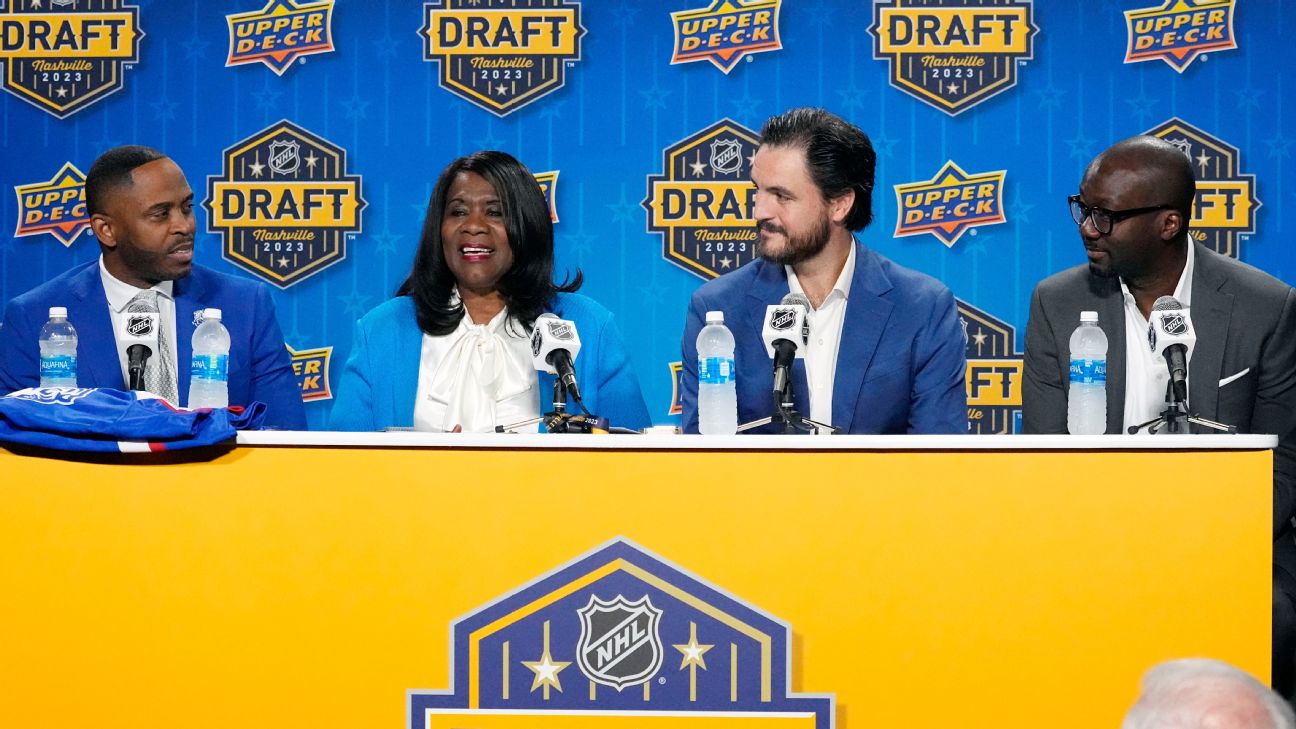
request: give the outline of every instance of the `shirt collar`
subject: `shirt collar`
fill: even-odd
[[[121,313],[129,303],[142,289],[135,286],[121,281],[112,275],[106,268],[102,254],[99,259],[99,267],[102,284],[111,310],[117,313]],[[168,299],[172,299],[173,281],[162,281],[151,288]]]
[[[856,262],[856,242],[852,239],[847,259],[837,280],[825,301],[835,293],[840,293],[841,298],[848,300]],[[785,271],[788,281],[790,292],[804,294],[804,290],[801,286],[793,268],[789,265],[785,265]]]
[[[1187,253],[1184,267],[1173,293],[1173,296],[1185,310],[1191,306],[1192,284],[1192,278],[1195,265],[1195,244],[1190,241],[1187,244]],[[1133,301],[1133,296],[1122,277],[1119,281],[1123,297],[1127,303]]]

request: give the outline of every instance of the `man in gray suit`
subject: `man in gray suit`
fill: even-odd
[[[1070,203],[1089,262],[1041,281],[1033,295],[1027,331],[1023,391],[1023,431],[1027,433],[1066,433],[1070,337],[1083,310],[1096,311],[1109,343],[1107,366],[1107,433],[1114,434],[1153,419],[1163,410],[1168,368],[1150,354],[1146,336],[1150,312],[1159,296],[1174,296],[1189,312],[1197,337],[1188,368],[1188,406],[1195,415],[1237,426],[1240,432],[1278,434],[1274,473],[1274,686],[1290,699],[1293,692],[1293,658],[1296,654],[1296,545],[1292,527],[1296,497],[1296,290],[1263,272],[1190,241],[1188,228],[1196,188],[1191,163],[1183,152],[1163,140],[1143,135],[1118,142],[1092,161]]]

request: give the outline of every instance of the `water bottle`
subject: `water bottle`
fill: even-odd
[[[192,339],[192,363],[188,405],[189,409],[206,408],[222,408],[228,406],[228,355],[230,347],[230,335],[221,320],[221,309],[209,308],[204,310],[202,322],[195,330]]]
[[[698,359],[698,405],[699,431],[703,434],[735,434],[737,427],[737,402],[734,360],[735,342],[733,335],[724,324],[723,311],[709,311],[706,315],[706,325],[699,333],[696,344]]]
[[[40,361],[40,386],[44,388],[49,387],[77,387],[77,334],[74,328],[67,320],[67,311],[65,307],[50,307],[49,312],[49,321],[42,327],[39,337]]]
[[[1106,361],[1108,342],[1105,334],[1099,326],[1097,312],[1084,310],[1080,317],[1080,324],[1070,337],[1070,366],[1067,421],[1069,433],[1087,435],[1102,434],[1106,431]]]

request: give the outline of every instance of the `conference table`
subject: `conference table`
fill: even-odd
[[[1115,727],[1134,698],[1141,673],[1163,659],[1207,655],[1269,677],[1272,436],[677,436],[243,432],[233,444],[196,451],[95,456],[0,450],[0,726],[187,727],[818,727]]]

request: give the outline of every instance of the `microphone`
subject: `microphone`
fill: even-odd
[[[804,294],[789,293],[782,298],[780,305],[768,305],[762,331],[762,337],[768,354],[774,361],[774,393],[779,394],[784,392],[790,380],[793,360],[805,356],[803,346],[808,340],[809,328],[807,317],[809,309],[809,300]]]
[[[158,351],[158,333],[160,322],[160,313],[155,302],[149,302],[142,300],[132,300],[125,310],[122,330],[118,332],[116,339],[119,350],[125,349],[128,366],[129,390],[142,391],[146,389],[144,376],[148,359]]]
[[[1169,370],[1172,397],[1175,404],[1187,402],[1187,366],[1197,339],[1187,311],[1173,296],[1162,296],[1156,300],[1149,320],[1148,339],[1150,348],[1154,355],[1164,356]]]
[[[574,322],[562,319],[551,313],[544,313],[537,318],[531,336],[531,347],[534,365],[537,370],[557,375],[569,394],[578,403],[582,402],[574,370],[573,363],[580,349],[580,342]]]

